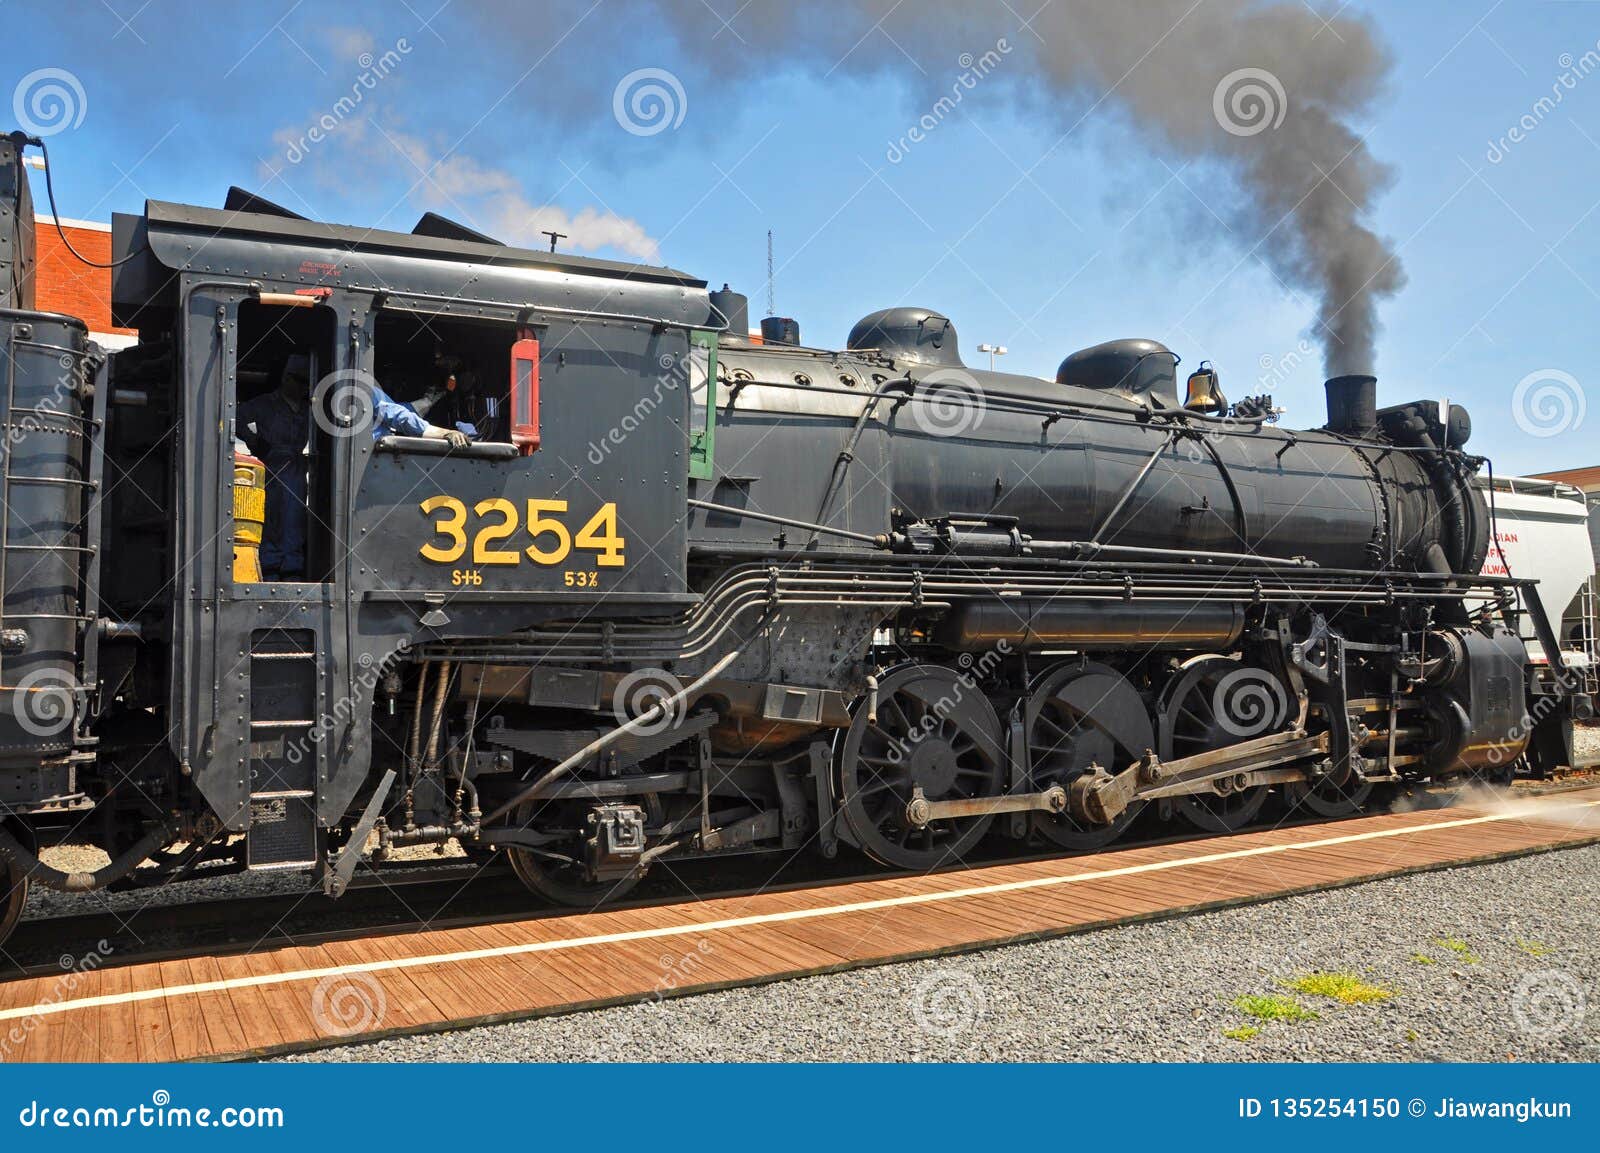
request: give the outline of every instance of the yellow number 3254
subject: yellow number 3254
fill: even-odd
[[[566,560],[574,548],[595,552],[597,567],[620,567],[625,565],[625,539],[619,535],[616,503],[607,502],[573,534],[562,518],[568,512],[568,501],[530,498],[526,503],[526,534],[532,542],[521,549],[498,547],[516,535],[520,519],[517,504],[506,498],[487,498],[473,505],[472,514],[477,522],[470,536],[473,564],[489,566],[519,565],[524,555],[537,565],[554,566]],[[418,553],[425,559],[438,564],[453,564],[466,555],[469,539],[467,506],[459,498],[437,494],[421,502],[420,510],[432,518],[433,540],[421,546]]]

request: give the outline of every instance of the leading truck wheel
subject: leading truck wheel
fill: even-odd
[[[582,867],[569,864],[558,858],[543,855],[534,850],[510,847],[508,854],[513,872],[526,887],[556,905],[573,908],[593,909],[624,899],[640,881],[642,875],[635,873],[617,880],[591,881],[584,877]]]
[[[0,861],[0,904],[0,945],[4,944],[20,920],[28,897],[29,881],[22,871],[7,861]]]
[[[513,873],[531,891],[554,904],[571,908],[594,909],[620,900],[629,894],[642,878],[643,873],[636,871],[620,879],[589,881],[582,860],[556,852],[547,853],[528,848],[510,847],[506,851]],[[517,821],[528,825],[535,820],[535,802],[530,802],[518,810]],[[575,848],[575,841],[562,843],[561,848]]]
[[[1005,758],[1002,727],[991,705],[971,679],[937,665],[908,664],[895,668],[881,678],[876,696],[876,712],[869,714],[869,700],[858,701],[851,724],[837,747],[836,766],[840,812],[857,845],[871,858],[893,868],[922,871],[959,863],[990,827],[994,815],[983,812],[914,822],[909,809],[917,792],[927,802],[956,801],[996,796],[1004,791]]]

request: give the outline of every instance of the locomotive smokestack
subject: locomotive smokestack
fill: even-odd
[[[1371,437],[1377,429],[1376,380],[1372,375],[1350,374],[1330,378],[1325,382],[1328,416],[1327,427],[1330,431],[1361,438]]]

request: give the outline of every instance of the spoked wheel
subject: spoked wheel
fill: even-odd
[[[1145,703],[1131,683],[1114,669],[1096,662],[1073,662],[1047,670],[1036,678],[1024,714],[1033,779],[1038,790],[1060,785],[1070,792],[1073,781],[1097,764],[1113,774],[1126,768],[1154,746],[1153,729]],[[1083,851],[1099,848],[1118,838],[1136,818],[1143,805],[1130,805],[1115,821],[1104,825],[1083,822],[1069,813],[1034,813],[1034,828],[1053,843],[1069,850]]]
[[[880,679],[875,720],[869,717],[866,699],[857,704],[852,722],[836,749],[836,769],[841,815],[858,845],[874,860],[897,869],[926,870],[957,862],[989,829],[994,816],[985,813],[932,820],[919,827],[906,813],[917,788],[928,802],[995,796],[1004,791],[1005,758],[1001,723],[980,689],[951,670],[938,666],[913,664],[896,667]]]
[[[1185,665],[1163,691],[1159,712],[1159,756],[1166,762],[1221,748],[1283,730],[1292,720],[1290,696],[1282,681],[1266,669],[1221,656],[1199,657]],[[1269,795],[1268,787],[1260,784],[1222,793],[1208,792],[1174,798],[1175,811],[1203,831],[1225,833],[1239,830],[1256,818]]]
[[[20,920],[28,898],[29,882],[25,874],[8,862],[0,861],[0,945],[4,944]]]
[[[506,850],[514,874],[528,889],[555,904],[567,907],[592,909],[624,898],[642,879],[643,873],[634,872],[623,878],[599,881],[588,880],[583,862],[560,853],[558,849],[578,850],[576,835],[571,842],[564,842],[548,853],[533,849],[513,846]],[[531,802],[517,811],[517,821],[526,822],[531,816]]]

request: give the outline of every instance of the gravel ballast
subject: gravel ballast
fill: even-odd
[[[1584,725],[1574,727],[1573,748],[1573,757],[1576,762],[1584,763],[1600,758],[1600,726]]]
[[[1415,875],[1262,904],[941,959],[887,966],[592,1012],[337,1048],[288,1058],[315,1061],[901,1061],[1225,1061],[1600,1060],[1600,846],[1481,866]],[[1317,972],[1349,974],[1390,996],[1353,1005],[1287,988],[1285,982]],[[1236,1005],[1251,997],[1278,997],[1317,1016],[1299,1021],[1258,1019]],[[664,973],[691,962],[664,955]],[[688,948],[716,948],[714,935]]]

